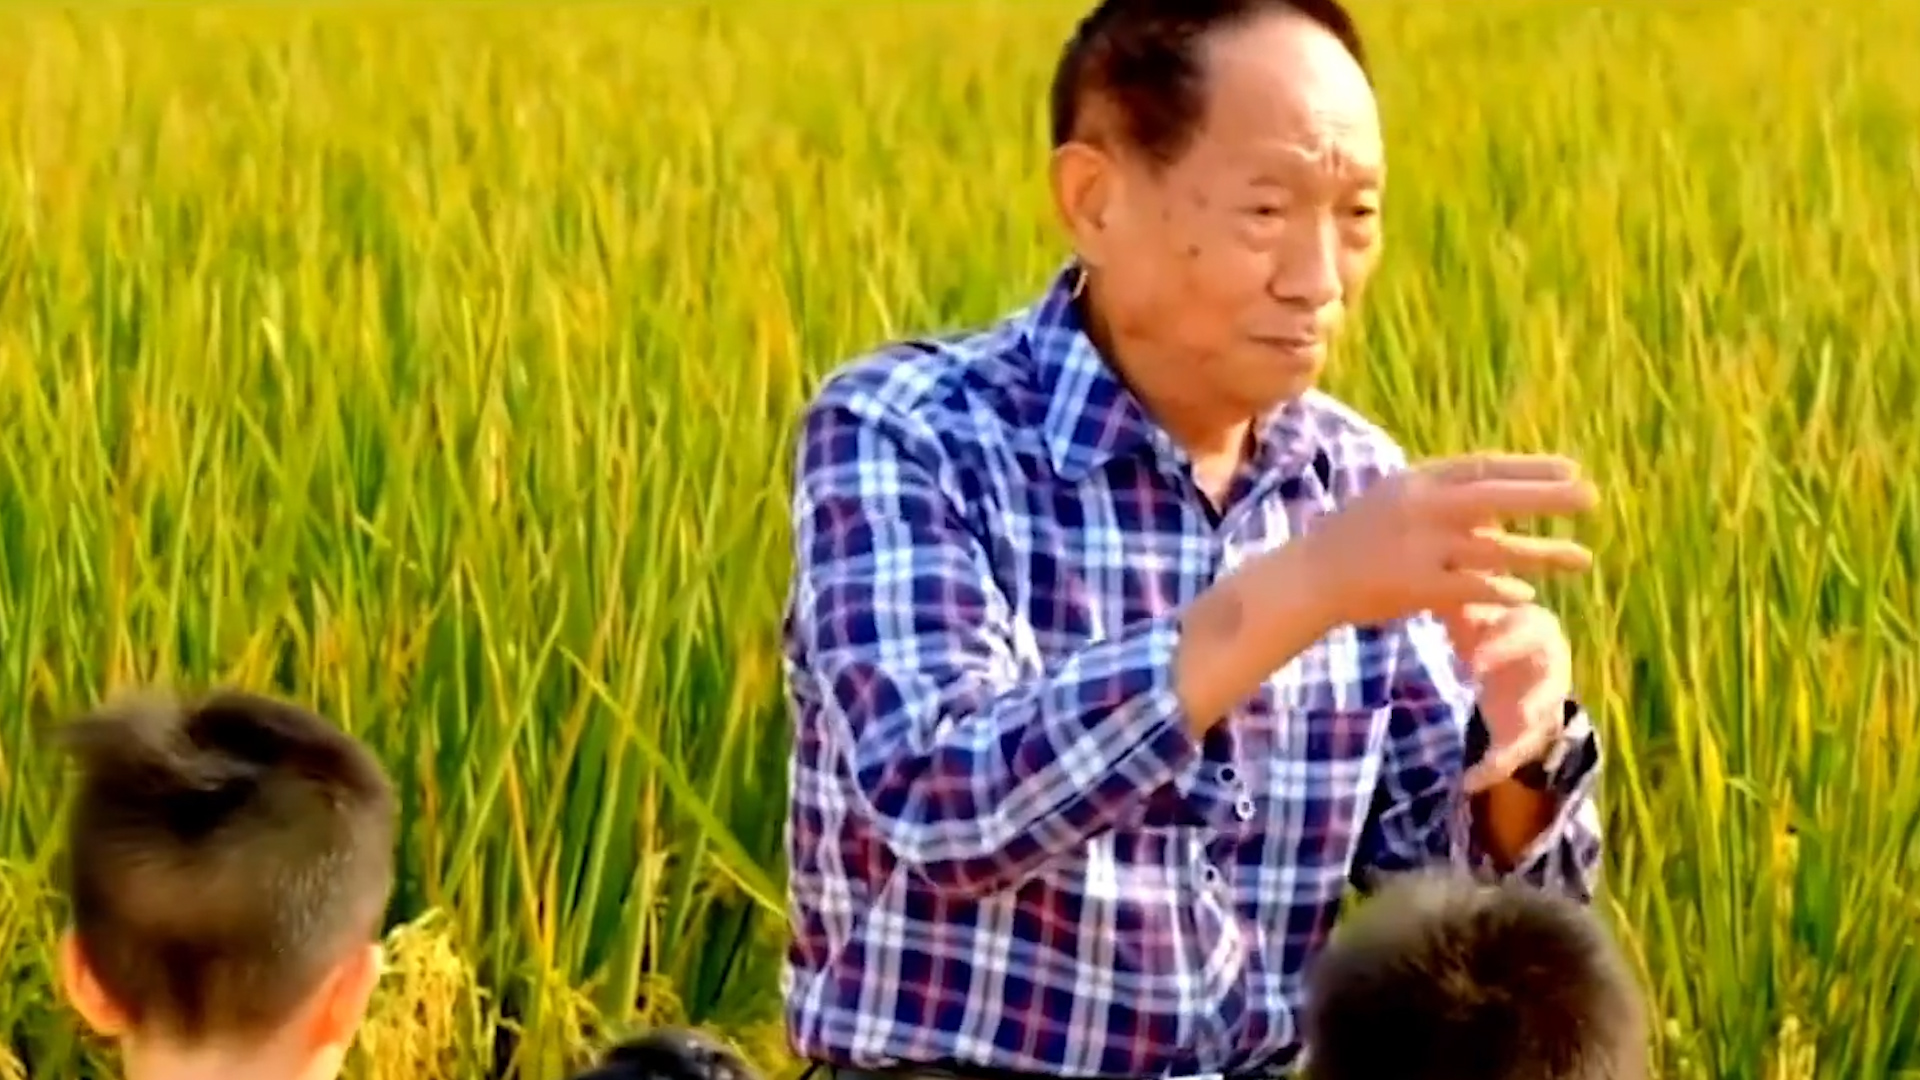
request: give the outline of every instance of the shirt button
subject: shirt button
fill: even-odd
[[[1219,884],[1221,877],[1219,870],[1215,867],[1211,865],[1207,865],[1202,868],[1201,877],[1203,884],[1210,887]]]
[[[1234,784],[1237,778],[1237,771],[1230,765],[1222,765],[1218,767],[1217,776],[1220,782],[1224,784],[1230,785]]]
[[[1253,801],[1249,798],[1241,798],[1235,805],[1235,812],[1238,818],[1243,821],[1250,820],[1254,815],[1256,807]]]

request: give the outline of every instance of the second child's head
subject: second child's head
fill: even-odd
[[[190,703],[150,700],[110,707],[75,721],[62,733],[79,769],[78,791],[70,808],[66,882],[73,920],[60,952],[64,987],[73,1006],[96,1032],[119,1041],[129,1079],[246,1076],[260,1080],[328,1080],[337,1073],[379,975],[378,934],[392,886],[395,803],[385,772],[361,743],[305,708],[256,695],[228,692]]]
[[[607,1052],[599,1063],[588,1071],[575,1074],[573,1080],[758,1080],[758,1074],[733,1050],[705,1034],[681,1028],[661,1028],[616,1045]]]
[[[1606,928],[1592,911],[1575,901],[1519,883],[1488,884],[1463,876],[1423,873],[1392,880],[1336,931],[1309,975],[1306,1038],[1309,1080],[1645,1080],[1646,1032],[1639,989]]]

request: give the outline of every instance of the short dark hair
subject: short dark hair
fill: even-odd
[[[702,1033],[681,1028],[662,1028],[617,1044],[607,1052],[599,1064],[587,1072],[576,1074],[573,1080],[758,1080],[757,1073],[727,1046]]]
[[[152,697],[111,705],[65,725],[60,737],[77,762],[80,776],[69,819],[65,880],[78,947],[103,989],[136,1026],[185,1041],[264,1035],[285,1021],[354,942],[376,936],[392,888],[395,803],[385,771],[361,743],[306,708],[242,692],[219,692],[195,703]]]
[[[1421,873],[1392,879],[1337,929],[1308,974],[1304,1024],[1308,1078],[1319,1080],[1639,1080],[1646,1075],[1646,1032],[1640,991],[1607,929],[1590,909],[1571,899],[1521,883],[1488,883],[1463,875]]]
[[[1186,150],[1202,118],[1206,104],[1202,49],[1208,36],[1266,13],[1293,13],[1312,21],[1340,41],[1365,73],[1367,66],[1364,44],[1352,16],[1338,0],[1102,0],[1079,24],[1058,61],[1050,92],[1052,146],[1056,148],[1078,137],[1089,106],[1112,110],[1130,147],[1160,165],[1172,163]]]

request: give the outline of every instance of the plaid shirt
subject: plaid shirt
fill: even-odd
[[[1221,514],[1197,494],[1181,451],[1109,371],[1081,330],[1063,273],[1036,305],[966,337],[900,344],[843,368],[826,382],[804,417],[793,502],[796,566],[786,622],[787,679],[795,726],[788,839],[792,940],[784,979],[790,1035],[797,1053],[843,1066],[946,1065],[1076,1076],[1143,1077],[1275,1068],[1297,1059],[1303,969],[1332,926],[1346,887],[1370,874],[1444,861],[1491,872],[1473,842],[1460,785],[1473,702],[1442,626],[1428,615],[1382,627],[1340,627],[1275,674],[1258,694],[1199,741],[1189,737],[1170,677],[1181,607],[1239,564],[1295,535],[1406,459],[1386,434],[1315,391],[1270,417]],[[1562,810],[1513,873],[1587,900],[1595,887],[1601,838],[1592,796],[1600,755],[1586,716],[1570,705],[1565,753],[1548,780]]]

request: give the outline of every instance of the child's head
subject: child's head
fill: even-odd
[[[73,722],[63,734],[81,772],[69,820],[67,883],[73,923],[62,948],[63,981],[71,1002],[92,1028],[120,1041],[131,1076],[189,1069],[205,1075],[240,1070],[258,1076],[331,1077],[364,1013],[379,967],[377,937],[393,880],[394,799],[382,767],[360,743],[313,713],[293,705],[243,693],[222,693],[192,704],[149,701],[108,708]]]
[[[1638,987],[1604,926],[1583,904],[1521,884],[1486,884],[1461,875],[1416,874],[1393,880],[1338,929],[1309,975],[1306,1036],[1311,1080],[1641,1080],[1645,1075],[1645,1027]]]
[[[663,1028],[621,1043],[610,1049],[596,1067],[574,1076],[573,1080],[757,1080],[757,1074],[739,1056],[722,1044],[700,1033],[678,1028]]]

